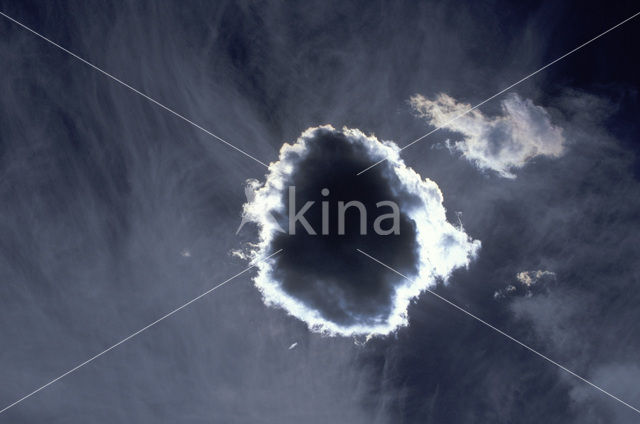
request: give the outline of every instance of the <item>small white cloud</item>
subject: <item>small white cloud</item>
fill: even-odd
[[[530,287],[536,283],[539,280],[544,277],[555,277],[555,273],[548,271],[539,270],[535,271],[524,271],[517,274],[516,278],[525,286]]]
[[[521,295],[527,297],[532,297],[532,288],[540,281],[547,281],[555,279],[556,275],[554,272],[543,270],[536,270],[534,271],[523,271],[516,274],[516,279],[520,285],[517,287],[512,284],[507,285],[505,288],[498,290],[493,295],[494,299],[502,299],[514,295]]]
[[[468,160],[474,163],[478,168],[492,170],[506,178],[515,178],[514,170],[521,168],[530,160],[538,156],[559,157],[564,153],[565,141],[561,128],[553,125],[548,114],[544,108],[534,105],[531,100],[523,99],[514,94],[502,101],[502,116],[488,117],[476,109],[462,116],[472,106],[468,104],[460,103],[446,94],[440,94],[433,101],[418,94],[411,97],[410,104],[419,116],[425,118],[429,124],[438,127],[445,127],[464,136],[463,140],[448,144],[449,149],[458,151]]]
[[[498,290],[493,294],[494,299],[501,299],[512,293],[516,291],[516,287],[513,285],[509,284],[509,285],[504,288],[505,289]]]

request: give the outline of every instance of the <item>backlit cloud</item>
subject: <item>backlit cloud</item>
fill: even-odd
[[[407,324],[407,310],[410,300],[440,279],[445,280],[455,268],[466,266],[479,250],[480,242],[469,237],[461,226],[456,227],[447,221],[441,192],[435,182],[422,178],[399,158],[397,146],[390,142],[382,142],[355,129],[336,130],[328,126],[307,129],[295,143],[284,145],[280,151],[279,160],[271,164],[265,183],[249,181],[256,194],[244,207],[244,218],[259,224],[260,240],[251,250],[250,258],[266,256],[281,248],[283,252],[270,260],[258,264],[259,271],[255,283],[267,304],[285,309],[288,313],[305,322],[311,330],[333,335],[386,334]],[[336,235],[336,202],[358,200],[366,207],[368,232],[364,236],[360,231],[360,214],[353,210],[347,217],[345,235]],[[296,210],[300,210],[307,201],[315,202],[305,217],[316,234],[309,234],[303,226],[297,224],[295,235],[279,230],[289,226],[288,213],[291,186],[296,188]],[[390,211],[379,206],[380,201],[392,201],[399,205],[399,233],[382,235],[372,230],[377,216]],[[359,253],[355,249],[364,250],[415,280],[410,282],[392,273]],[[323,211],[319,205],[325,201],[329,219],[329,234],[321,234]],[[389,160],[360,176],[356,176],[357,172],[384,157]],[[390,221],[383,225],[388,229]]]

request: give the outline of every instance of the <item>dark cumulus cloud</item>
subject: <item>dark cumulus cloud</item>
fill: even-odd
[[[470,240],[461,227],[455,227],[447,222],[442,204],[442,195],[434,181],[422,178],[399,159],[397,146],[390,142],[381,142],[356,130],[344,129],[340,132],[329,126],[308,129],[293,145],[285,144],[281,150],[279,160],[271,165],[265,184],[253,180],[248,183],[257,195],[244,206],[245,218],[255,221],[261,228],[261,241],[252,249],[251,257],[261,257],[283,249],[281,253],[262,265],[255,281],[267,303],[282,307],[307,323],[312,330],[330,334],[384,334],[406,324],[406,310],[410,300],[438,279],[445,279],[454,268],[467,265],[479,247],[479,242]],[[364,251],[416,281],[412,282],[388,271],[356,250]],[[356,174],[382,158],[390,159],[360,175]],[[352,206],[340,212],[340,201],[346,206],[357,200],[362,207]]]
[[[308,201],[316,202],[306,215],[315,234],[307,232],[300,222],[295,223],[295,234],[278,233],[271,244],[274,249],[282,249],[288,253],[275,259],[274,275],[281,283],[284,290],[320,312],[323,317],[342,325],[371,325],[387,319],[392,312],[391,306],[395,288],[399,283],[397,275],[381,272],[355,250],[361,248],[407,275],[415,275],[417,271],[418,244],[415,224],[405,211],[400,213],[397,232],[381,235],[371,229],[372,215],[378,209],[377,202],[392,201],[405,209],[419,201],[414,194],[402,189],[397,176],[390,171],[390,166],[385,163],[360,176],[355,175],[369,164],[370,157],[364,146],[348,142],[344,134],[327,130],[319,130],[304,156],[292,154],[291,161],[298,171],[286,179],[286,185],[295,187],[295,194],[284,191],[281,203],[288,206],[294,197],[299,208]],[[354,209],[345,214],[344,234],[339,235],[337,201],[360,201],[365,207],[368,222],[361,219],[359,210]],[[328,224],[326,234],[322,234],[322,201],[328,201]],[[361,233],[361,222],[370,227]]]

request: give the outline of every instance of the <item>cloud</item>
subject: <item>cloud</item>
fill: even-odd
[[[514,93],[501,102],[502,116],[488,117],[476,109],[456,119],[455,118],[470,109],[471,105],[458,102],[453,98],[445,94],[440,94],[433,101],[419,95],[411,96],[410,103],[418,116],[426,119],[429,124],[438,127],[445,127],[464,136],[463,140],[448,143],[449,148],[459,152],[467,159],[483,170],[492,170],[505,178],[515,178],[514,170],[524,167],[527,162],[536,157],[543,156],[554,158],[560,157],[565,152],[565,140],[562,129],[552,124],[549,116],[545,109],[535,105],[528,99],[524,100]]]
[[[534,271],[521,271],[516,274],[517,285],[510,284],[503,288],[495,291],[493,295],[494,299],[502,299],[511,296],[520,296],[531,297],[535,292],[538,293],[545,292],[551,282],[555,282],[556,274],[553,272],[545,270],[538,270]]]
[[[3,342],[0,371],[2,408],[246,267],[243,262],[227,256],[228,248],[238,242],[235,232],[244,195],[238,189],[248,177],[261,175],[264,169],[165,112],[23,30],[3,22],[0,52],[4,87],[0,102],[0,282],[0,338]],[[133,421],[140,424],[185,422],[274,423],[381,422],[379,410],[367,407],[373,376],[356,361],[361,350],[349,340],[328,340],[308,333],[303,324],[265,306],[246,274],[168,319],[2,414],[0,421],[18,424],[64,420],[98,423]],[[128,82],[261,159],[274,158],[281,143],[272,148],[267,140],[277,139],[238,94],[231,81],[239,72],[219,72],[203,64],[226,60],[225,52],[200,42],[212,43],[223,20],[218,11],[234,9],[236,4],[202,4],[203,9],[180,8],[182,19],[175,20],[177,8],[167,3],[145,12],[130,2],[117,10],[77,3],[66,5],[54,27],[50,25],[51,9],[30,9],[16,3],[12,14],[84,56],[89,53],[67,36],[83,32],[83,43],[101,53],[91,57]],[[242,20],[226,15],[231,34],[245,35]],[[292,351],[285,350],[295,340],[300,344]]]
[[[633,377],[614,385],[598,377],[600,367],[616,364],[627,368],[640,348],[636,327],[640,318],[638,280],[640,273],[638,237],[640,227],[636,212],[640,203],[636,156],[627,143],[613,136],[606,125],[621,119],[613,113],[621,108],[616,100],[568,89],[561,97],[549,99],[567,142],[563,157],[529,165],[517,172],[519,179],[477,178],[477,172],[468,166],[451,167],[446,161],[446,151],[436,151],[419,161],[421,172],[428,173],[440,184],[450,208],[464,212],[466,230],[483,241],[481,254],[467,272],[454,274],[448,286],[437,289],[445,298],[454,299],[487,321],[637,408],[637,394],[623,386]],[[399,339],[384,341],[383,349],[393,352],[397,359],[383,358],[379,367],[394,370],[381,377],[397,382],[384,394],[400,393],[394,405],[417,405],[438,391],[439,401],[435,411],[417,411],[409,406],[399,418],[419,416],[420,421],[455,422],[459,421],[508,422],[517,415],[519,422],[536,422],[542,416],[568,423],[599,422],[629,423],[634,412],[580,380],[513,344],[478,331],[475,323],[461,320],[451,332],[455,311],[438,316],[427,301],[410,306],[411,324]],[[545,276],[528,289],[516,276],[522,271],[552,270],[557,276]],[[470,405],[467,416],[453,415],[446,404]],[[510,284],[516,288],[497,302],[491,295]],[[582,399],[574,388],[589,394]],[[410,380],[417,375],[427,376],[419,380]],[[468,388],[461,396],[459,387]]]
[[[590,381],[612,394],[628,400],[633,404],[633,400],[640,398],[640,386],[638,382],[640,378],[640,367],[632,362],[625,363],[615,362],[597,366],[590,376]],[[583,418],[596,421],[601,416],[606,416],[609,423],[622,423],[637,422],[638,414],[634,411],[621,405],[616,405],[615,402],[587,385],[575,385],[570,391],[570,395],[573,400],[581,405]]]
[[[519,282],[520,282],[527,287],[530,287],[538,282],[542,278],[548,277],[551,278],[555,277],[555,273],[550,271],[540,270],[535,271],[525,271],[519,272],[516,276]]]
[[[251,258],[262,257],[283,248],[283,253],[258,265],[259,272],[254,281],[267,304],[283,308],[290,314],[305,322],[312,331],[335,335],[386,334],[407,324],[407,308],[411,300],[439,280],[445,280],[455,268],[467,266],[479,249],[480,242],[469,237],[461,226],[456,227],[447,221],[441,192],[436,183],[428,179],[423,179],[400,159],[398,146],[389,142],[382,142],[355,129],[334,130],[330,125],[307,129],[294,144],[285,144],[280,151],[279,160],[271,164],[264,184],[255,188],[255,181],[248,181],[256,190],[256,196],[244,206],[244,217],[259,224],[260,240],[251,250]],[[398,234],[381,235],[369,229],[366,235],[361,235],[358,213],[347,214],[344,236],[335,233],[336,214],[329,213],[330,231],[325,235],[320,234],[322,215],[319,205],[321,201],[326,201],[333,212],[337,201],[360,200],[365,206],[369,222],[383,213],[377,210],[378,202],[391,200],[400,206]],[[296,186],[296,212],[308,201],[317,202],[305,216],[317,234],[311,235],[299,224],[294,235],[280,231],[270,216],[279,217],[281,228],[288,228],[287,213],[289,186]],[[415,280],[410,282],[382,268],[355,250],[361,249]],[[356,175],[358,171],[383,157],[390,159],[360,177]],[[320,195],[324,188],[330,190],[326,197]]]

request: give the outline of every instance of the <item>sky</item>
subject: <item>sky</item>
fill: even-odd
[[[0,423],[68,422],[205,423],[637,423],[638,413],[438,298],[436,293],[636,408],[640,408],[640,308],[640,186],[639,101],[640,65],[633,43],[640,35],[640,17],[628,22],[455,121],[456,116],[639,11],[633,2],[350,2],[0,1],[1,11],[163,105],[158,105],[5,18],[0,16],[0,404],[0,410],[241,271],[265,255],[284,250],[131,339],[0,414]],[[273,229],[273,220],[281,223],[291,181],[305,194],[298,202],[355,196],[369,206],[392,197],[401,208],[401,236],[329,237],[284,234]],[[407,280],[354,250],[358,247],[408,276]],[[358,177],[353,173],[381,159],[388,159]],[[438,131],[402,150],[403,146],[443,125]],[[317,230],[322,218],[317,212],[308,215]]]

